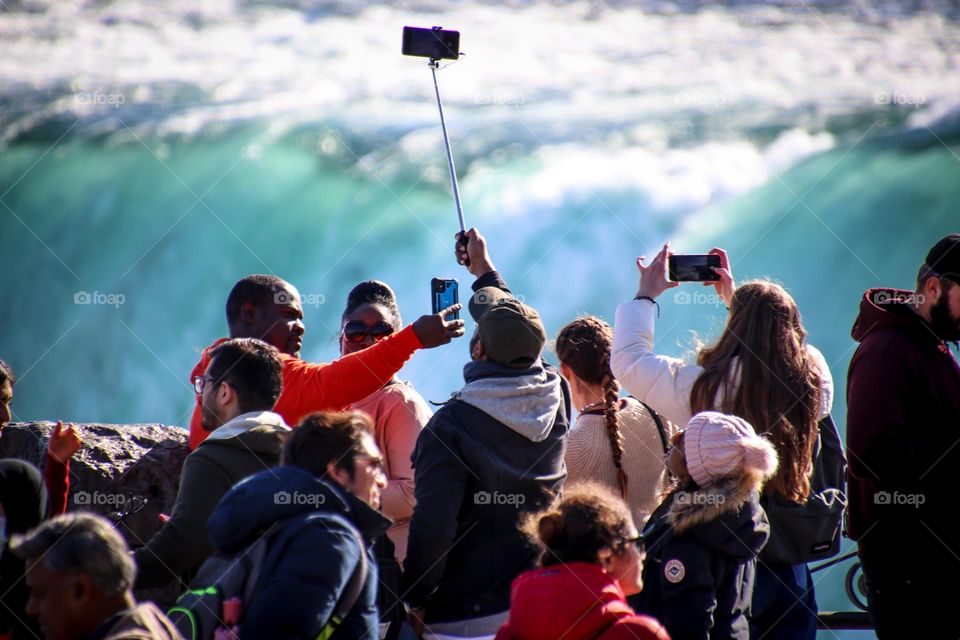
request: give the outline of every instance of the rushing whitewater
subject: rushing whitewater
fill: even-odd
[[[355,282],[376,276],[395,287],[407,321],[427,311],[430,277],[458,277],[465,291],[471,278],[453,262],[454,213],[430,77],[425,61],[400,56],[400,30],[406,24],[460,29],[465,56],[439,73],[469,224],[479,225],[490,239],[495,262],[526,301],[540,309],[551,333],[582,311],[611,318],[617,302],[634,295],[635,259],[670,238],[677,251],[703,252],[718,244],[729,250],[738,280],[768,274],[794,292],[814,344],[822,349],[840,386],[854,345],[849,334],[859,295],[868,285],[912,286],[909,277],[933,240],[955,229],[960,198],[959,28],[951,2],[935,10],[905,12],[895,2],[727,3],[690,9],[694,3],[506,2],[378,3],[140,1],[101,3],[24,2],[0,11],[0,244],[3,256],[0,354],[21,376],[13,409],[18,419],[184,423],[194,399],[187,378],[199,350],[226,332],[222,306],[231,285],[246,273],[273,272],[295,283],[305,296],[305,358],[333,359],[344,297]],[[687,285],[664,296],[657,339],[664,352],[682,353],[691,346],[691,330],[714,336],[725,315],[707,288]],[[458,387],[468,348],[464,342],[416,356],[403,372],[428,399],[441,400]],[[825,609],[840,592],[839,571],[818,586]],[[842,424],[842,393],[834,410]]]

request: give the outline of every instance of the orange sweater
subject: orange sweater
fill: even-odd
[[[396,374],[417,349],[423,347],[410,324],[405,329],[384,339],[369,348],[340,358],[330,363],[310,363],[286,354],[281,354],[283,365],[281,394],[273,410],[282,416],[289,426],[294,427],[308,414],[319,411],[340,410],[378,390]],[[189,444],[192,451],[210,434],[200,426],[201,410],[198,397],[191,417]],[[209,351],[228,339],[220,339],[204,351],[200,360],[191,372],[190,379],[204,374],[210,361]]]
[[[386,533],[393,543],[397,560],[402,565],[406,555],[409,524],[415,502],[414,491],[414,474],[411,457],[417,439],[422,429],[429,421],[432,415],[430,407],[422,397],[409,383],[397,381],[384,387],[361,401],[353,403],[350,408],[363,411],[369,415],[375,427],[375,440],[385,459],[384,469],[388,482],[387,487],[381,492],[381,511],[395,523]]]

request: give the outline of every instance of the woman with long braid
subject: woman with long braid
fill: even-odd
[[[565,459],[570,483],[586,480],[595,480],[607,485],[627,502],[637,526],[641,528],[657,504],[666,480],[664,460],[665,451],[656,421],[648,408],[633,398],[620,399],[620,387],[610,368],[613,329],[597,317],[587,316],[575,320],[564,327],[558,335],[555,347],[562,373],[569,382],[573,399],[578,411],[578,418],[568,437]],[[664,421],[665,438],[671,438],[671,427]]]

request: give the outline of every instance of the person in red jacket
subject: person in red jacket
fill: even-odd
[[[525,572],[512,581],[510,616],[496,636],[496,640],[665,640],[671,639],[663,626],[653,618],[636,614],[626,601],[626,597],[640,592],[643,554],[638,544],[639,534],[633,522],[629,508],[604,485],[588,482],[566,488],[564,495],[546,510],[531,514],[524,522],[523,529],[530,539],[541,548],[540,568]]]
[[[82,442],[73,425],[69,424],[63,429],[63,423],[59,421],[49,439],[43,469],[45,483],[49,497],[47,516],[52,517],[66,512],[70,485],[70,458],[82,447]],[[17,379],[11,367],[0,358],[0,436],[2,436],[3,429],[12,418],[11,404],[13,399],[13,389]]]
[[[954,637],[957,626],[955,609],[956,591],[943,581],[960,572],[960,529],[956,525],[956,472],[960,463],[960,365],[947,343],[960,341],[960,232],[944,237],[931,248],[919,270],[915,292],[878,287],[864,293],[852,337],[860,343],[849,365],[847,387],[848,533],[856,542],[867,585],[868,605],[878,638],[904,638],[916,633],[918,619],[923,629],[938,632],[931,637]]]
[[[295,427],[308,414],[319,411],[341,410],[375,392],[392,379],[416,350],[440,346],[464,334],[464,321],[444,319],[448,315],[461,307],[455,305],[435,315],[426,315],[368,349],[345,356],[330,363],[308,363],[299,358],[305,331],[300,294],[294,286],[278,277],[269,275],[250,275],[238,281],[229,294],[226,305],[226,314],[230,338],[257,338],[279,349],[283,363],[282,392],[273,410],[282,416],[287,424]],[[195,449],[209,433],[200,427],[201,410],[198,403],[194,408],[190,424],[190,449]],[[204,374],[209,363],[211,349],[227,339],[223,338],[207,348],[190,375],[191,384],[195,378]]]

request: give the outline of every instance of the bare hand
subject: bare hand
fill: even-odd
[[[64,464],[82,447],[82,441],[75,429],[73,424],[68,424],[64,430],[62,421],[58,421],[57,425],[49,440],[47,450],[52,457],[62,464]]]
[[[417,638],[420,638],[423,634],[425,630],[424,615],[426,611],[422,608],[417,609],[412,609],[408,610],[408,622],[413,630]]]
[[[424,348],[432,348],[449,343],[453,338],[463,336],[465,332],[465,324],[463,320],[445,320],[446,316],[461,309],[463,305],[455,304],[435,314],[422,316],[412,324],[414,331]]]
[[[728,309],[731,305],[732,298],[736,289],[735,282],[731,271],[727,254],[722,248],[714,248],[708,253],[711,255],[716,255],[720,257],[721,266],[712,268],[720,277],[719,281],[705,282],[704,285],[709,286],[714,286],[718,295],[723,301]]]
[[[465,232],[458,232],[456,236],[455,253],[458,264],[464,265],[469,257],[468,272],[478,278],[495,269],[488,252],[485,237],[474,227]],[[462,237],[467,237],[466,247],[462,243]]]
[[[637,267],[640,274],[640,279],[637,297],[643,296],[655,299],[667,289],[678,286],[678,282],[669,281],[667,268],[669,255],[669,242],[667,242],[649,265],[644,265],[645,255],[637,258]]]

